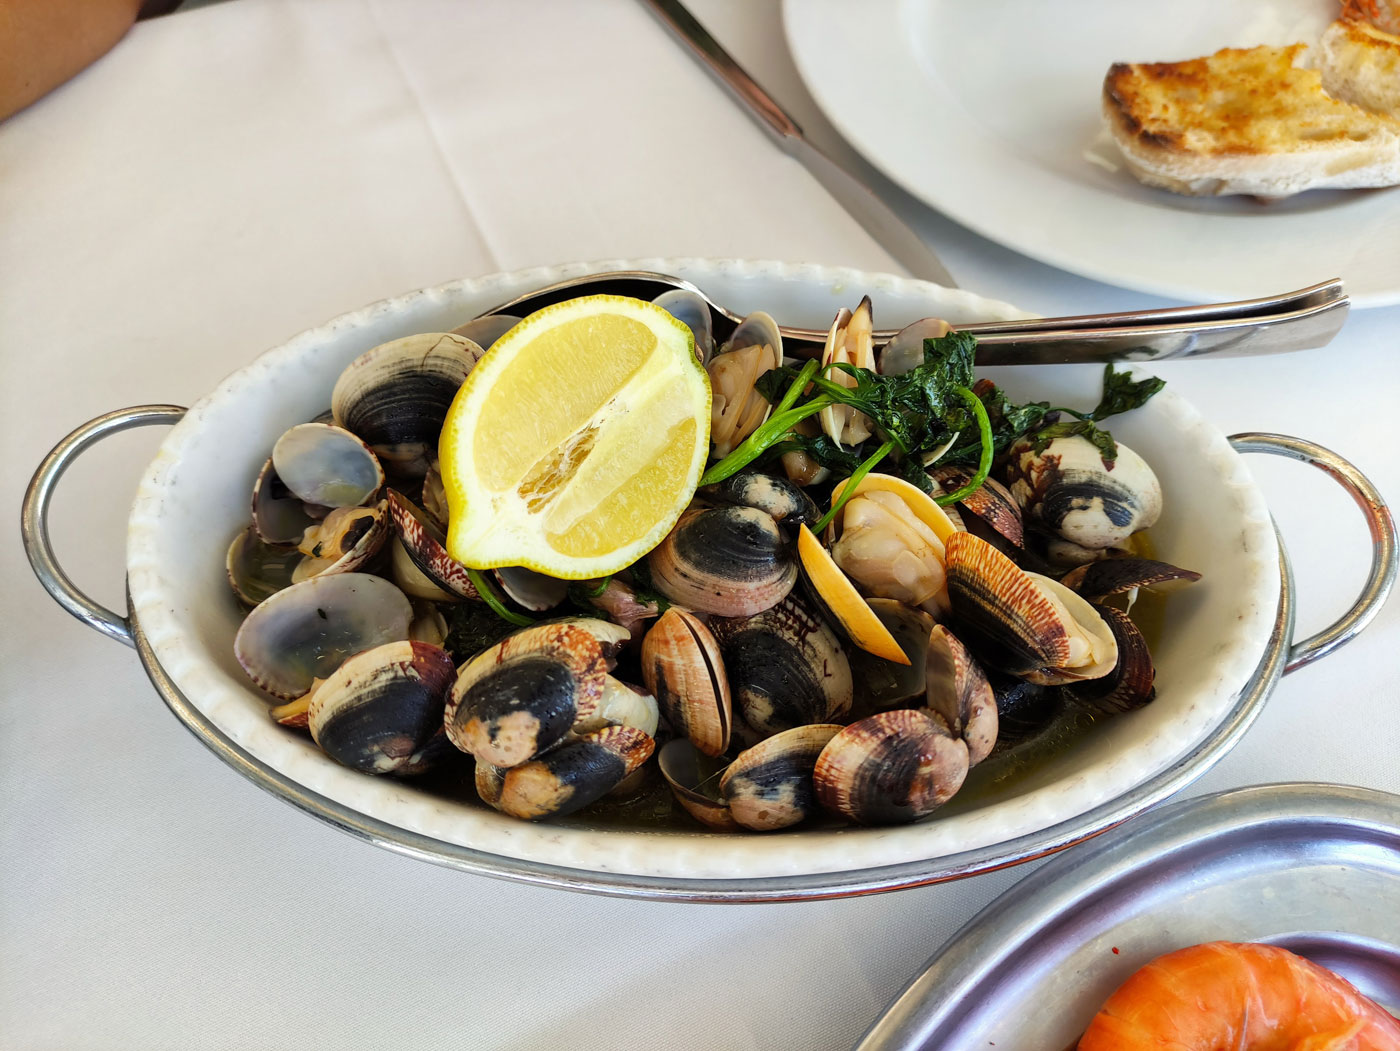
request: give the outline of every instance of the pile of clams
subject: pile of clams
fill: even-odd
[[[1142,556],[1139,536],[1161,513],[1162,491],[1149,466],[1122,444],[1111,467],[1089,440],[1077,436],[1013,446],[978,490],[945,509],[934,497],[964,487],[970,471],[928,463],[933,498],[904,479],[869,473],[820,533],[812,527],[849,484],[798,451],[700,490],[665,539],[636,565],[606,580],[570,583],[514,568],[471,574],[443,548],[448,511],[435,458],[438,433],[456,390],[489,346],[520,319],[490,315],[450,333],[419,334],[380,345],[355,359],[335,383],[328,412],[281,435],[253,484],[250,521],[229,544],[226,573],[247,614],[235,639],[235,656],[288,732],[307,732],[332,759],[360,771],[471,787],[486,805],[534,821],[648,798],[678,824],[765,831],[825,820],[874,825],[921,820],[955,795],[978,764],[1019,749],[1071,710],[1094,718],[1132,711],[1154,699],[1154,665],[1130,610],[1140,589],[1167,590],[1199,575]],[[718,346],[704,302],[674,291],[656,301],[690,326],[713,387],[712,455],[722,458],[762,423],[771,408],[754,384],[786,360],[778,327],[766,313],[751,314]],[[918,365],[924,339],[950,331],[938,320],[921,321],[876,349],[868,299],[835,319],[822,358],[890,374]],[[872,421],[840,404],[805,422],[848,448],[872,436]]]

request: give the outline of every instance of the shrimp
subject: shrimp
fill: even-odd
[[[1400,1021],[1360,994],[1351,984],[1324,968],[1277,946],[1215,942],[1177,950],[1153,961],[1132,975],[1105,1003],[1078,1044],[1079,1051],[1134,1051],[1157,1048],[1184,1051],[1395,1051],[1400,1048]]]

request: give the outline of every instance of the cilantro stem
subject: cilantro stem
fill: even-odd
[[[979,462],[977,470],[967,484],[952,493],[935,497],[935,502],[941,506],[947,506],[955,503],[970,495],[978,489],[988,477],[994,453],[994,443],[990,421],[984,405],[974,392],[967,388],[959,386],[955,389],[976,416],[981,446]]]
[[[525,627],[535,624],[535,620],[510,610],[505,605],[483,573],[479,570],[468,567],[467,573],[478,594],[499,618],[514,625]]]
[[[601,596],[612,581],[612,573],[599,579],[597,584],[592,587],[584,588],[584,593],[591,598]]]
[[[780,401],[774,408],[774,414],[783,412],[791,408],[816,373],[820,363],[814,359],[809,359],[803,366],[793,383],[789,387]]]
[[[817,367],[817,361],[807,361],[766,421],[725,457],[710,467],[700,479],[699,486],[706,486],[722,481],[737,473],[760,456],[769,448],[783,439],[796,424],[832,403],[829,397],[819,396],[801,406],[791,407],[812,379]]]
[[[859,465],[846,481],[840,497],[813,527],[813,533],[820,535],[834,519],[840,510],[853,495],[860,481],[882,460],[894,449],[896,443],[892,440],[888,440],[873,454]]]

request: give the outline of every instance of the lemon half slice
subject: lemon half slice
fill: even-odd
[[[708,455],[711,397],[708,377],[695,356],[691,330],[661,307],[625,296],[595,295],[562,302],[536,312],[502,336],[479,361],[453,400],[440,438],[439,461],[449,506],[448,553],[470,568],[522,566],[565,580],[607,575],[628,566],[660,542],[691,499]]]

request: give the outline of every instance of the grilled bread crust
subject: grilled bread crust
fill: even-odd
[[[1319,72],[1293,65],[1305,44],[1286,47],[1225,48],[1210,56],[1178,62],[1112,65],[1104,81],[1102,113],[1133,174],[1145,183],[1181,193],[1202,196],[1232,194],[1283,196],[1309,189],[1375,187],[1400,183],[1400,122],[1325,95]]]
[[[1344,19],[1333,23],[1320,40],[1322,87],[1330,95],[1370,110],[1400,119],[1400,37],[1384,31],[1369,23]]]

